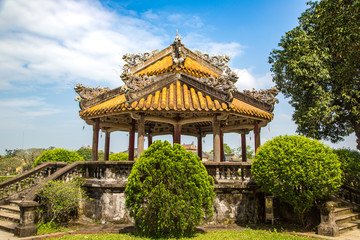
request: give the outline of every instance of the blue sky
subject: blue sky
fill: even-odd
[[[267,62],[269,54],[276,47],[282,35],[297,25],[297,19],[306,8],[306,0],[210,1],[142,1],[38,0],[0,0],[0,155],[7,149],[56,146],[75,150],[84,145],[91,145],[92,135],[92,128],[84,123],[78,116],[78,103],[74,101],[76,94],[72,88],[79,82],[86,86],[115,88],[124,84],[119,77],[123,63],[122,54],[142,52],[165,48],[173,42],[177,28],[184,44],[191,49],[196,49],[214,54],[228,54],[231,58],[229,66],[240,75],[237,86],[240,91],[253,88],[260,89],[269,88],[274,85],[271,80],[270,66]],[[287,100],[280,95],[280,103],[275,106],[275,118],[268,126],[262,129],[261,142],[265,142],[275,136],[295,133],[296,127],[291,118],[293,111]],[[126,132],[117,132],[112,134],[110,151],[117,152],[126,150],[128,145],[128,137]],[[240,137],[236,134],[226,134],[223,141],[233,148],[240,146]],[[349,147],[355,149],[355,138],[352,134],[342,142],[331,147]],[[212,146],[211,135],[204,139],[205,150],[211,151]],[[182,143],[191,143],[195,138],[183,136]],[[248,135],[248,144],[253,146],[253,133]],[[104,133],[100,140],[100,148],[103,148]],[[160,139],[172,140],[168,135]]]

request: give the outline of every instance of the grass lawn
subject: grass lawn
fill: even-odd
[[[261,230],[246,229],[243,231],[232,231],[228,230],[208,232],[204,234],[198,233],[195,237],[187,238],[183,238],[181,239],[202,240],[211,240],[215,239],[230,240],[236,239],[247,240],[261,240],[265,239],[278,240],[300,240],[311,239],[309,238],[302,237],[280,233],[272,232]],[[52,239],[71,240],[78,240],[82,239],[91,240],[104,240],[102,239],[111,240],[134,240],[139,239],[146,240],[151,238],[138,237],[131,234],[90,234],[86,235],[69,235],[57,238]]]

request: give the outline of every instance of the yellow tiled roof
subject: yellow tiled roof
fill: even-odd
[[[206,67],[202,65],[196,61],[188,57],[185,59],[184,66],[181,66],[177,68],[173,63],[173,61],[172,56],[167,56],[162,59],[149,66],[133,75],[137,75],[142,76],[146,74],[148,76],[160,75],[162,74],[171,72],[177,69],[186,73],[199,77],[205,77],[209,78],[210,76],[217,77],[218,77],[218,74],[217,74]]]
[[[79,115],[82,117],[93,116],[100,115],[106,113],[110,113],[119,109],[117,109],[118,106],[126,101],[125,94],[123,94],[121,95],[104,102],[92,107],[80,112]]]
[[[162,59],[149,66],[137,73],[135,74],[141,76],[147,74],[145,75],[151,76],[160,74],[168,72],[173,64],[172,58],[171,56],[167,56]]]
[[[269,119],[269,120],[273,119],[273,114],[260,109],[244,102],[238,99],[234,98],[231,104],[230,103],[230,108],[234,111],[243,114],[255,116],[262,118]]]
[[[158,110],[167,111],[233,111],[243,115],[254,116],[270,120],[273,118],[273,114],[267,112],[236,99],[233,100],[229,107],[225,102],[219,102],[218,100],[214,100],[208,95],[204,96],[201,91],[197,91],[193,88],[189,88],[186,84],[182,84],[179,80],[176,83],[157,91],[153,94],[150,94],[146,97],[134,102],[128,103],[126,102],[124,94],[109,100],[105,102],[80,112],[80,116],[84,118],[100,116],[119,113],[127,111],[154,111]]]
[[[209,77],[211,76],[218,77],[218,74],[217,74],[199,63],[196,61],[188,57],[185,60],[184,65],[185,69],[184,69],[187,73],[201,77]]]

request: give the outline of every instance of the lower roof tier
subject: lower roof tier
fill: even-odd
[[[271,121],[273,117],[273,114],[258,108],[236,98],[235,98],[229,103],[215,99],[198,91],[184,83],[178,81],[162,88],[162,89],[141,98],[137,100],[129,101],[126,100],[125,94],[118,96],[99,104],[79,112],[80,117],[86,120],[94,118],[140,112],[148,112],[152,114],[159,114],[163,112],[182,113],[218,113],[227,112],[227,113],[260,120]]]

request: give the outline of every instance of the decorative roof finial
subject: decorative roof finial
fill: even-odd
[[[176,42],[180,42],[181,41],[181,37],[178,33],[178,30],[176,30],[176,35],[175,40]]]

